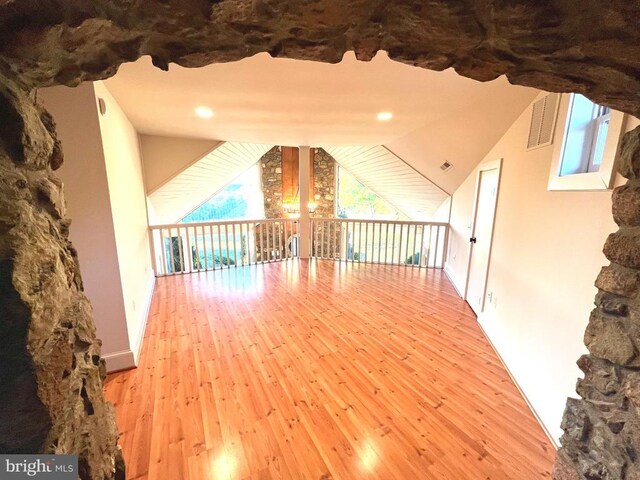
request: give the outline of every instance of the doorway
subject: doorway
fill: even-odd
[[[498,160],[486,163],[480,166],[476,182],[476,190],[474,204],[473,223],[469,240],[471,245],[465,298],[478,317],[483,313],[486,301],[486,291],[494,225],[498,194],[502,160]]]

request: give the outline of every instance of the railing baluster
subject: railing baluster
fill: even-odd
[[[438,246],[440,242],[440,227],[439,224],[436,228],[436,246],[435,250],[433,254],[433,268],[437,268],[438,266]]]
[[[222,252],[223,244],[221,226],[219,223],[217,226],[217,238],[218,256],[219,268],[222,269],[224,264],[223,259],[223,254]],[[214,253],[213,260],[213,267],[215,271],[216,262],[215,255]],[[212,245],[213,243],[213,235],[212,237]]]
[[[398,244],[399,245],[398,264],[402,264],[402,257],[403,231],[404,229],[402,224],[400,224],[400,236]]]
[[[211,224],[209,230],[210,238],[210,246],[212,262],[212,270],[216,270],[216,260],[215,256],[216,248],[215,250],[216,243],[218,244],[218,248],[220,248],[220,226],[218,223],[217,228],[217,241],[214,240],[214,230]],[[208,265],[208,261],[206,261],[207,267]]]
[[[203,224],[201,229],[202,233],[203,254],[204,255],[203,262],[203,266],[201,265],[201,269],[204,265],[204,269],[206,272],[207,262],[207,253],[206,238],[205,227]]]
[[[421,237],[420,246],[419,253],[420,251],[419,262],[419,268],[423,268],[424,256],[424,236],[425,224],[421,225]]]
[[[213,231],[213,226],[209,224],[209,248],[212,260],[212,269],[215,270],[215,247]],[[209,270],[208,269],[208,256],[205,251],[205,257],[204,261],[205,267],[205,271]],[[203,228],[203,241],[206,246],[207,237],[206,230],[205,232]]]
[[[252,247],[254,240],[251,231],[251,226],[250,222],[244,222],[246,229],[245,249],[246,251],[246,262],[245,264],[250,266],[252,263]]]
[[[231,258],[229,244],[229,239],[228,224],[225,224],[225,235],[226,255],[226,260],[227,258],[226,265],[228,269],[230,266],[230,262]]]
[[[388,258],[388,247],[389,227],[389,223],[386,224],[385,242],[385,246],[384,263],[387,264]]]
[[[409,257],[410,253],[409,251],[410,233],[410,229],[411,225],[407,225],[406,243],[405,252],[405,265],[407,265],[406,262]]]
[[[325,231],[325,222],[323,218],[321,221],[320,219],[321,229],[321,241],[320,245],[321,251],[321,258],[324,259],[324,255],[325,249],[324,250],[325,241],[324,243]]]
[[[268,225],[266,230],[267,246],[267,261],[270,262],[273,260],[273,251],[274,247],[273,245],[274,241],[272,229],[273,225],[271,221],[269,221],[267,225]]]
[[[235,228],[235,224],[236,223],[232,224],[232,239],[233,253],[234,251],[233,257],[234,261],[234,265],[236,268],[238,264],[237,257],[237,248],[236,241]],[[228,257],[230,257],[229,253],[228,252]]]
[[[446,260],[447,260],[448,248],[449,231],[449,227],[446,225],[442,227],[444,231],[443,251],[441,268],[444,269]]]
[[[174,273],[175,275],[175,263],[174,259],[173,246],[172,229],[170,227],[168,231],[169,233],[169,250],[171,263],[169,267],[169,273],[173,275]]]
[[[362,254],[361,239],[362,241],[362,222],[360,221],[357,223],[359,224],[358,231],[358,262],[361,262]]]
[[[191,247],[189,233],[189,227],[187,224],[185,227],[186,247],[186,249],[188,253],[186,255],[183,250],[183,255],[186,256],[185,263],[185,267],[188,267],[189,271],[190,274],[193,270],[192,261]]]
[[[338,223],[331,220],[330,222],[332,223],[333,227],[333,231],[331,239],[332,241],[332,259],[335,260],[337,256],[336,251],[336,233],[337,231]]]
[[[194,226],[194,235],[195,253],[196,257],[195,258],[196,262],[195,260],[194,270],[200,271],[200,260],[199,253],[198,234],[198,230],[197,226]]]
[[[257,224],[257,228],[259,229],[259,235],[260,255],[260,263],[264,263],[264,246],[263,242],[264,226],[264,221],[260,222],[262,223]],[[256,254],[256,264],[258,261],[258,259]]]
[[[276,255],[276,251],[277,251],[275,243],[276,243],[275,226],[275,222],[271,222],[271,231],[272,249],[271,249],[273,254],[272,256],[272,260],[275,261],[277,260]]]
[[[382,223],[378,223],[378,250],[377,263],[380,264],[381,262],[382,242]]]
[[[391,248],[391,264],[395,264],[395,255],[396,235],[396,228],[397,224],[395,222],[393,225]]]
[[[348,222],[341,221],[341,243],[344,238],[344,250],[341,245],[341,261],[348,262],[348,243],[349,239]]]
[[[420,261],[420,256],[419,254],[416,258],[417,235],[418,235],[417,230],[418,226],[414,224],[414,238],[412,252],[412,266],[414,267],[418,266],[415,264]]]
[[[238,223],[239,233],[239,243],[240,253],[239,251],[240,259],[240,264],[241,266],[245,266],[247,261],[246,258],[246,245],[243,241],[244,237],[244,222],[240,222]]]
[[[185,271],[186,263],[184,257],[184,253],[181,230],[179,226],[178,229],[178,246],[180,258],[180,273],[184,275]]]
[[[161,227],[160,232],[160,242],[162,254],[162,275],[167,275],[166,251],[164,239],[163,229]]]
[[[311,222],[311,253],[314,258],[318,258],[318,234],[317,230],[318,226],[317,221],[316,219],[312,219]]]
[[[364,256],[364,260],[366,264],[368,261],[368,254],[367,256],[368,250],[368,240],[369,226],[369,222],[365,220],[365,237]]]
[[[287,259],[289,258],[288,243],[288,236],[287,232],[288,228],[287,227],[289,222],[287,221],[283,221],[283,237],[282,242],[283,240],[283,246],[284,258]]]

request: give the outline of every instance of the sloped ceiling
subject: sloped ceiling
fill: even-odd
[[[383,146],[324,146],[323,148],[335,159],[338,164],[356,177],[359,181],[407,216],[413,220],[428,220],[432,218],[441,204],[447,199],[448,195],[434,184],[408,165],[401,159]]]
[[[145,185],[147,194],[154,191],[190,165],[201,159],[222,142],[212,140],[204,140],[159,136],[139,135],[145,178]]]
[[[198,161],[190,165],[151,193],[149,199],[153,208],[155,224],[172,224],[178,221],[193,209],[200,205],[252,165],[256,163],[273,145],[230,142],[224,142]]]
[[[168,73],[153,67],[148,56],[121,67],[118,74],[104,82],[138,131],[147,134],[293,146],[314,146],[385,145],[444,189],[452,192],[496,142],[536,95],[537,90],[510,85],[504,77],[483,84],[460,76],[452,70],[437,72],[413,67],[390,60],[385,52],[381,52],[370,62],[359,62],[350,51],[339,64],[333,65],[307,61],[271,58],[266,52],[237,62],[216,64],[196,69],[184,68],[171,64]],[[202,104],[215,110],[214,118],[204,120],[194,116],[194,108]],[[386,122],[377,121],[376,114],[381,111],[393,112],[393,120]],[[437,169],[446,159],[455,165],[449,172],[443,173]]]

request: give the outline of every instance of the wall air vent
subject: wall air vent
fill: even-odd
[[[559,93],[551,93],[538,100],[533,104],[530,128],[528,139],[527,150],[549,145],[553,142],[553,138],[560,97]]]
[[[440,166],[440,170],[447,171],[452,168],[453,165],[450,162],[446,161]]]

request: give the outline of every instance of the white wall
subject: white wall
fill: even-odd
[[[106,105],[106,113],[99,117],[113,221],[129,339],[129,343],[134,354],[136,363],[140,349],[155,279],[151,262],[143,169],[138,134],[117,103],[102,82],[95,82],[96,99],[102,98]]]
[[[65,155],[65,162],[59,173],[64,183],[69,216],[72,220],[69,236],[77,249],[86,293],[93,306],[97,334],[103,343],[102,350],[109,372],[135,366],[140,348],[154,282],[147,232],[147,218],[142,165],[137,133],[103,85],[99,83],[85,83],[76,88],[56,87],[39,91],[39,97],[55,119]],[[103,117],[98,112],[97,95],[105,99],[108,113]]]
[[[140,140],[145,174],[146,188],[147,193],[150,193],[211,151],[220,142],[215,140],[208,140],[150,135],[140,135]]]
[[[494,238],[486,292],[493,292],[495,303],[488,303],[480,323],[551,436],[557,439],[561,434],[560,424],[567,396],[575,397],[575,383],[581,373],[574,362],[586,351],[582,341],[596,291],[594,281],[601,267],[608,263],[601,251],[607,235],[617,229],[611,218],[611,191],[548,191],[547,187],[553,148],[549,146],[527,152],[526,147],[531,111],[528,107],[482,161],[504,158],[496,216]],[[464,292],[469,256],[469,241],[473,200],[477,171],[477,167],[454,193],[451,216],[452,235],[446,270],[458,290]],[[563,127],[558,125],[554,142],[561,141]],[[627,123],[627,130],[639,123],[631,118]]]
[[[58,135],[62,143],[65,160],[63,166],[58,172],[64,183],[68,217],[72,219],[70,238],[78,252],[79,260],[85,291],[93,307],[97,335],[102,341],[102,355],[108,358],[130,349],[114,229],[98,116],[92,83],[85,83],[75,88],[57,87],[40,90],[37,94],[56,121]]]

